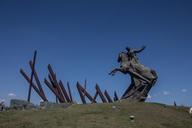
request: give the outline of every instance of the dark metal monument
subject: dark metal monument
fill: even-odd
[[[102,93],[101,89],[98,84],[96,84],[95,89],[95,94],[93,97],[86,89],[87,83],[86,79],[83,87],[78,81],[76,85],[76,86],[82,102],[83,104],[92,103],[97,103],[97,98],[100,97],[101,101],[104,103],[110,103],[124,99],[132,100],[141,102],[145,101],[151,88],[153,87],[156,82],[157,78],[157,75],[155,71],[148,68],[141,64],[138,59],[137,54],[141,52],[146,48],[144,47],[140,49],[138,50],[126,47],[127,52],[122,52],[119,54],[118,61],[120,64],[120,68],[113,69],[109,74],[114,76],[117,71],[121,72],[125,74],[129,74],[131,77],[131,83],[121,98],[120,100],[115,90],[114,95],[112,99],[107,90],[103,91]],[[48,76],[48,80],[46,77],[44,80],[45,85],[50,89],[55,96],[56,98],[56,103],[74,103],[69,82],[67,82],[67,90],[65,87],[62,81],[57,79],[56,73],[53,70],[52,66],[49,64],[47,68],[49,72]],[[35,68],[36,62],[37,51],[35,51],[34,54],[33,60],[29,60],[29,65],[31,70],[31,74],[30,76],[22,69],[20,69],[20,72],[25,79],[27,80],[29,87],[28,96],[27,101],[30,102],[31,98],[31,93],[33,89],[34,89],[44,102],[48,102],[48,100],[43,90],[42,85],[40,82],[37,72]],[[89,102],[86,102],[88,98]]]
[[[156,82],[158,77],[155,71],[146,67],[140,63],[138,58],[137,55],[137,54],[141,52],[145,49],[144,45],[142,48],[138,50],[127,47],[126,50],[127,50],[126,52],[122,52],[119,54],[118,61],[120,64],[120,68],[117,68],[113,70],[108,74],[113,75],[115,75],[116,72],[120,72],[124,74],[129,74],[131,77],[131,83],[123,95],[121,99],[127,99],[137,101],[145,101],[151,88],[155,85]]]
[[[59,100],[59,103],[73,103],[73,101],[71,91],[69,84],[68,82],[67,85],[67,89],[69,90],[66,90],[64,85],[61,80],[58,81],[56,77],[56,73],[53,70],[50,64],[49,63],[48,68],[49,73],[48,76],[49,80],[48,81],[45,77],[44,82],[47,86],[53,93],[56,97],[56,102],[58,103]],[[37,55],[37,51],[35,51],[33,61],[29,61],[29,65],[31,69],[31,76],[29,77],[26,72],[22,69],[20,69],[20,72],[25,79],[26,79],[29,84],[29,89],[27,101],[30,102],[32,89],[34,89],[36,92],[41,98],[44,102],[48,102],[48,99],[46,97],[41,84],[35,68],[36,57]],[[35,78],[35,82],[33,82],[33,78]]]

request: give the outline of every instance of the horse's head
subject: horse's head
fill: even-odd
[[[121,52],[118,57],[118,63],[126,61],[128,61],[128,57],[126,53],[125,52]]]

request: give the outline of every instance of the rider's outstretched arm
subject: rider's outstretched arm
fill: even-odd
[[[147,46],[143,46],[142,48],[138,50],[134,50],[134,53],[139,53],[143,51],[146,47]]]

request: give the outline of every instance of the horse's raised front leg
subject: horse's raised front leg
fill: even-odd
[[[114,76],[116,72],[119,72],[117,71],[121,72],[122,70],[118,68],[117,68],[113,70],[108,74]]]

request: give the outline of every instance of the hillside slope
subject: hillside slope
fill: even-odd
[[[124,101],[120,103],[106,104],[101,104],[79,105],[73,105],[67,109],[61,109],[61,108],[46,110],[36,110],[18,111],[6,112],[0,113],[0,128],[192,128],[192,119],[188,113],[187,109],[183,108],[177,108],[163,105],[159,104],[147,103],[135,103]],[[131,115],[135,116],[135,120],[131,122],[130,117]]]

